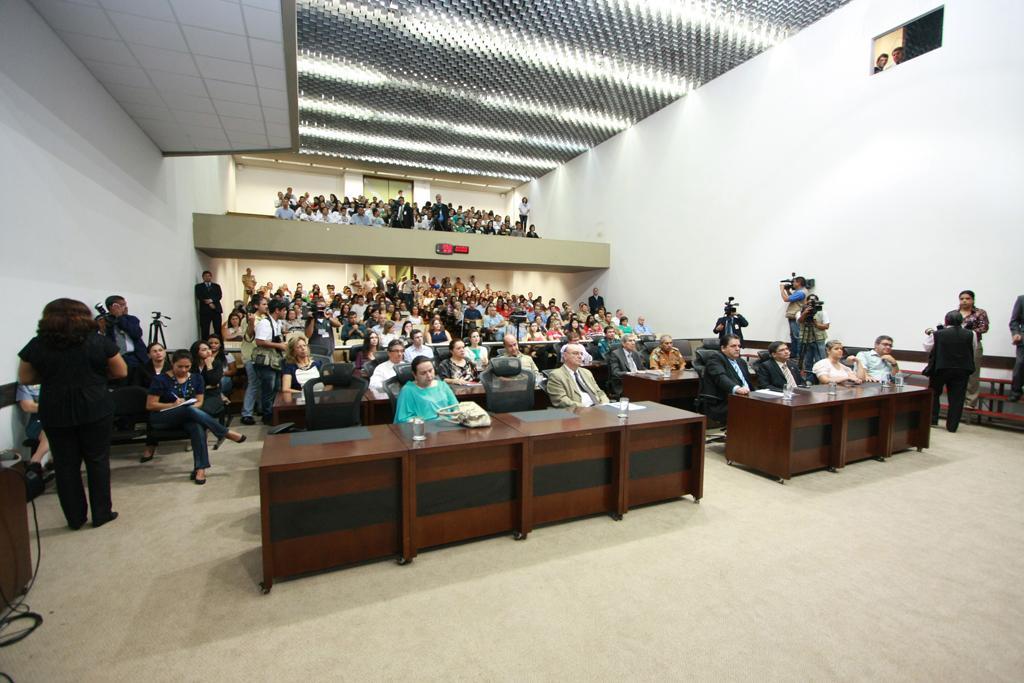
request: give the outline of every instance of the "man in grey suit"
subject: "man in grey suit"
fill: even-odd
[[[558,408],[584,407],[609,403],[608,397],[598,386],[591,373],[582,367],[584,348],[578,344],[566,344],[562,350],[563,365],[552,372],[547,382],[546,389],[553,407]]]
[[[1024,295],[1019,295],[1016,300],[1012,310],[1009,326],[1012,337],[1012,342],[1016,347],[1016,359],[1013,371],[1009,400],[1015,402],[1020,400],[1022,396],[1022,385],[1024,385]]]
[[[621,395],[622,385],[622,378],[625,374],[639,371],[645,368],[642,357],[637,350],[637,337],[633,334],[628,334],[623,337],[622,346],[611,351],[607,357],[608,371],[608,394],[616,399]]]

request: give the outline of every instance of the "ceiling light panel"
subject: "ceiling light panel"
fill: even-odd
[[[533,178],[597,144],[775,44],[849,1],[841,0],[298,0],[299,79],[302,151],[391,164],[407,160],[412,168],[477,170],[514,179]]]

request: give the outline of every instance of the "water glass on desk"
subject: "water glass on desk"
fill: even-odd
[[[426,439],[425,432],[425,424],[424,420],[418,417],[416,417],[411,420],[413,434],[411,439],[414,441],[422,441]]]
[[[788,386],[783,387],[782,393],[783,395],[783,401],[788,403],[792,401],[794,394],[794,390]]]
[[[881,376],[880,381],[880,385],[882,390],[888,389],[890,385],[890,377],[888,373],[886,373]]]
[[[662,370],[662,376],[665,380],[670,378],[672,373],[672,369],[670,368],[666,368]]]
[[[894,384],[896,389],[901,391],[904,386],[905,378],[901,372],[897,372],[894,377]]]
[[[630,399],[626,397],[620,397],[619,402],[619,409],[618,418],[624,418],[628,417],[629,403]]]

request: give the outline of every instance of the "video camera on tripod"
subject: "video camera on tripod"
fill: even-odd
[[[724,313],[727,315],[732,315],[736,313],[739,302],[735,300],[734,296],[729,296],[727,300],[724,305]]]
[[[167,346],[163,330],[166,325],[162,320],[171,320],[170,316],[165,316],[159,311],[153,311],[150,325],[148,331],[148,345],[156,342],[161,344],[166,350]]]

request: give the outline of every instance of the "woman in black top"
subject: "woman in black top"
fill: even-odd
[[[112,341],[98,334],[98,327],[88,307],[80,301],[62,298],[47,303],[38,326],[37,335],[20,352],[19,381],[24,384],[41,384],[39,414],[48,434],[55,465],[58,496],[69,527],[77,531],[85,523],[89,506],[92,512],[93,526],[98,527],[116,518],[118,514],[111,509],[109,451],[114,409],[107,385],[107,379],[120,379],[127,376],[127,366]],[[89,491],[88,505],[80,474],[83,460],[87,471]]]
[[[148,390],[153,381],[154,377],[170,370],[170,364],[165,347],[158,342],[152,342],[147,348],[148,362],[138,367],[134,375],[134,384]],[[154,458],[159,441],[151,433],[147,433],[144,452],[139,461],[143,463],[149,462]]]

